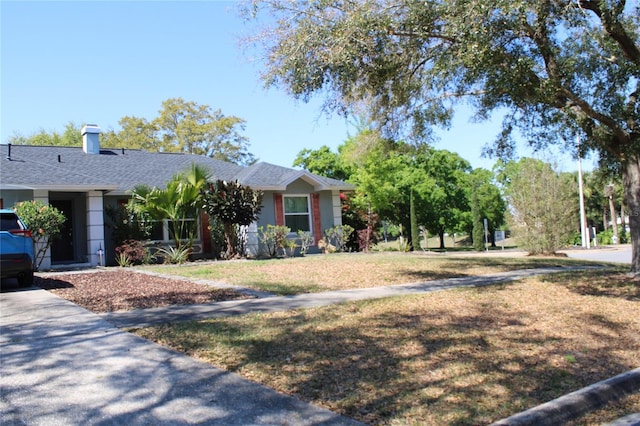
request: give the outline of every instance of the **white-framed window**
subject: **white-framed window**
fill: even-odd
[[[283,197],[285,225],[290,228],[291,232],[295,233],[299,231],[311,232],[311,217],[310,200],[308,195],[284,195]]]
[[[172,221],[167,219],[160,221],[152,221],[153,225],[151,230],[150,239],[153,242],[173,242],[169,229],[172,225]],[[178,229],[182,229],[182,235],[180,235],[180,241],[189,241],[189,234],[188,230],[193,226],[196,226],[195,231],[195,240],[200,240],[200,227],[198,221],[192,218],[193,219],[184,219],[185,225]]]

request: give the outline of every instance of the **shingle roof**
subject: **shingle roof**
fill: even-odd
[[[326,178],[304,171],[291,169],[266,163],[258,163],[248,167],[197,155],[178,153],[161,153],[138,150],[101,149],[100,154],[87,154],[79,147],[12,145],[10,159],[7,159],[9,145],[1,145],[0,154],[0,188],[6,189],[13,188],[61,190],[103,190],[123,193],[140,184],[151,186],[162,187],[177,173],[187,170],[193,163],[203,166],[211,172],[213,179],[230,180],[237,180],[241,183],[259,189],[284,190],[288,184],[300,177],[313,185],[316,190],[331,189],[352,189],[352,186],[341,181]]]
[[[248,167],[239,173],[236,178],[241,184],[260,189],[284,190],[289,184],[298,179],[303,179],[314,187],[315,190],[334,189],[351,190],[353,186],[345,182],[316,175],[304,170],[297,170],[271,164],[270,163],[260,162]]]

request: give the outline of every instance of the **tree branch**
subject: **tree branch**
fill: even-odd
[[[630,140],[630,134],[623,129],[614,119],[595,110],[592,107],[588,102],[579,97],[568,89],[563,87],[561,92],[571,101],[566,104],[570,107],[576,107],[590,118],[600,123],[612,131],[615,137],[616,141],[611,143],[614,150],[619,151],[621,142]]]
[[[590,118],[598,122],[609,129],[615,136],[616,142],[612,143],[614,150],[619,150],[619,145],[624,141],[629,141],[630,135],[613,118],[597,111],[586,101],[570,90],[564,83],[564,78],[557,63],[552,44],[547,33],[547,26],[544,17],[538,17],[536,28],[525,22],[524,25],[532,41],[536,44],[545,63],[545,67],[549,79],[556,88],[560,89],[557,97],[549,102],[554,106],[560,108],[567,107],[576,108]],[[594,3],[587,0],[579,1],[581,3]],[[536,77],[540,80],[540,76]]]
[[[639,118],[635,114],[636,105],[640,97],[640,82],[638,82],[636,86],[636,90],[630,94],[628,100],[626,108],[626,112],[628,117],[627,122],[631,133],[640,133],[640,127]]]
[[[595,0],[578,0],[578,6],[582,9],[591,11],[599,18],[602,23],[604,29],[611,38],[617,42],[621,49],[625,57],[634,63],[640,64],[640,48],[634,42],[621,23],[618,18],[619,12],[604,8],[600,7],[603,2]],[[624,7],[624,1],[620,4]]]
[[[444,40],[449,42],[453,44],[459,42],[455,37],[451,36],[444,35],[431,33],[422,33],[418,31],[404,31],[396,30],[392,28],[388,28],[388,34],[391,35],[401,37],[421,37],[429,39],[435,39]]]

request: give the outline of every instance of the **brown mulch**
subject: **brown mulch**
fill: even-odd
[[[175,305],[183,305],[207,303],[248,298],[246,294],[241,293],[228,289],[213,288],[206,285],[179,279],[172,279],[124,270],[50,275],[42,277],[35,277],[35,285],[96,313],[137,309],[142,309]]]

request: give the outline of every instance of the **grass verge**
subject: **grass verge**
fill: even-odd
[[[466,425],[487,424],[640,365],[640,288],[619,269],[555,275],[529,279],[512,284],[346,304],[322,308],[194,322],[137,330],[137,334],[286,393],[370,424],[383,425]],[[573,423],[577,425],[598,424],[640,409],[640,398],[635,395]]]

